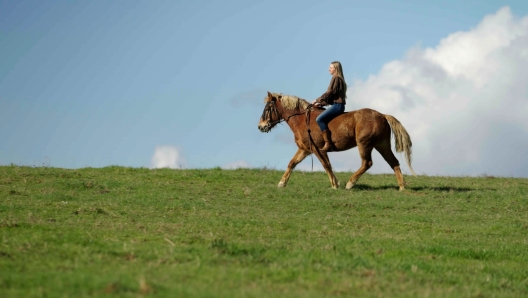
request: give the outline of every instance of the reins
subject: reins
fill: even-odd
[[[310,151],[315,154],[317,154],[320,158],[320,152],[318,147],[316,146],[315,145],[316,152],[313,151],[312,146],[313,144],[314,146],[314,142],[311,135],[310,122],[310,113],[311,115],[309,108],[311,108],[312,104],[310,104],[307,109],[306,112],[306,125],[309,139],[310,143]],[[311,155],[312,169],[312,173],[313,171],[313,155]]]
[[[313,105],[311,104],[309,105],[308,105],[306,109],[300,112],[295,113],[290,115],[286,118],[282,118],[282,117],[276,110],[276,112],[280,119],[272,122],[268,122],[268,126],[272,126],[280,123],[284,121],[288,122],[288,121],[291,117],[301,115],[306,113],[309,114],[310,109]]]
[[[312,147],[313,141],[311,136],[310,121],[310,110],[307,109],[306,114],[306,123],[307,131],[310,143],[310,151],[312,151],[313,153]],[[312,171],[313,173],[313,155],[309,155],[311,156],[311,161]],[[310,105],[311,107],[311,104]]]

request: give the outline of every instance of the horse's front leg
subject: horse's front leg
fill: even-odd
[[[319,152],[315,154],[318,158],[323,166],[329,178],[331,184],[333,189],[338,189],[339,185],[339,183],[337,179],[332,170],[332,168],[327,152],[323,151],[319,151]]]
[[[285,187],[290,177],[292,171],[293,171],[297,164],[298,164],[307,157],[310,153],[310,152],[304,150],[299,148],[289,163],[287,168],[278,185],[278,187]]]

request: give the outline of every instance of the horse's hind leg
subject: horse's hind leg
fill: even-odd
[[[382,155],[385,160],[390,166],[393,169],[398,182],[399,188],[400,191],[404,190],[404,184],[405,184],[402,172],[401,171],[399,162],[393,153],[390,147],[390,141],[386,141],[376,145],[375,149]]]
[[[338,189],[339,185],[337,178],[334,174],[332,170],[331,164],[328,156],[326,152],[324,151],[319,151],[319,154],[315,154],[318,158],[326,172],[329,178],[331,184],[333,189]]]
[[[299,163],[310,154],[310,152],[300,149],[298,149],[294,156],[289,163],[287,168],[280,181],[278,184],[278,187],[285,187],[290,177],[291,173],[298,163]]]
[[[359,179],[373,164],[371,155],[373,148],[372,146],[368,145],[358,144],[358,149],[360,156],[362,160],[362,163],[360,167],[351,177],[346,186],[346,189],[351,189],[356,183]]]

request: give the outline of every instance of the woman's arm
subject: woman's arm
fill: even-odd
[[[339,85],[338,82],[339,78],[337,75],[333,75],[328,88],[326,92],[314,101],[314,103],[318,103],[321,105],[325,105],[329,104],[329,99],[337,94],[338,94]]]

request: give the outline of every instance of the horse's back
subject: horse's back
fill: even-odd
[[[390,139],[390,126],[387,120],[383,114],[375,110],[367,108],[362,108],[364,109],[355,110],[344,113],[335,118],[329,125],[331,131],[333,130],[342,137],[354,138],[359,143],[361,140],[366,139],[374,141],[375,143],[379,140],[389,137]]]
[[[385,116],[381,113],[375,110],[367,108],[362,108],[362,109],[350,111],[344,113],[336,117],[335,120],[336,124],[340,126],[343,125],[350,126],[350,125],[354,126],[360,123],[371,122],[387,123]]]

